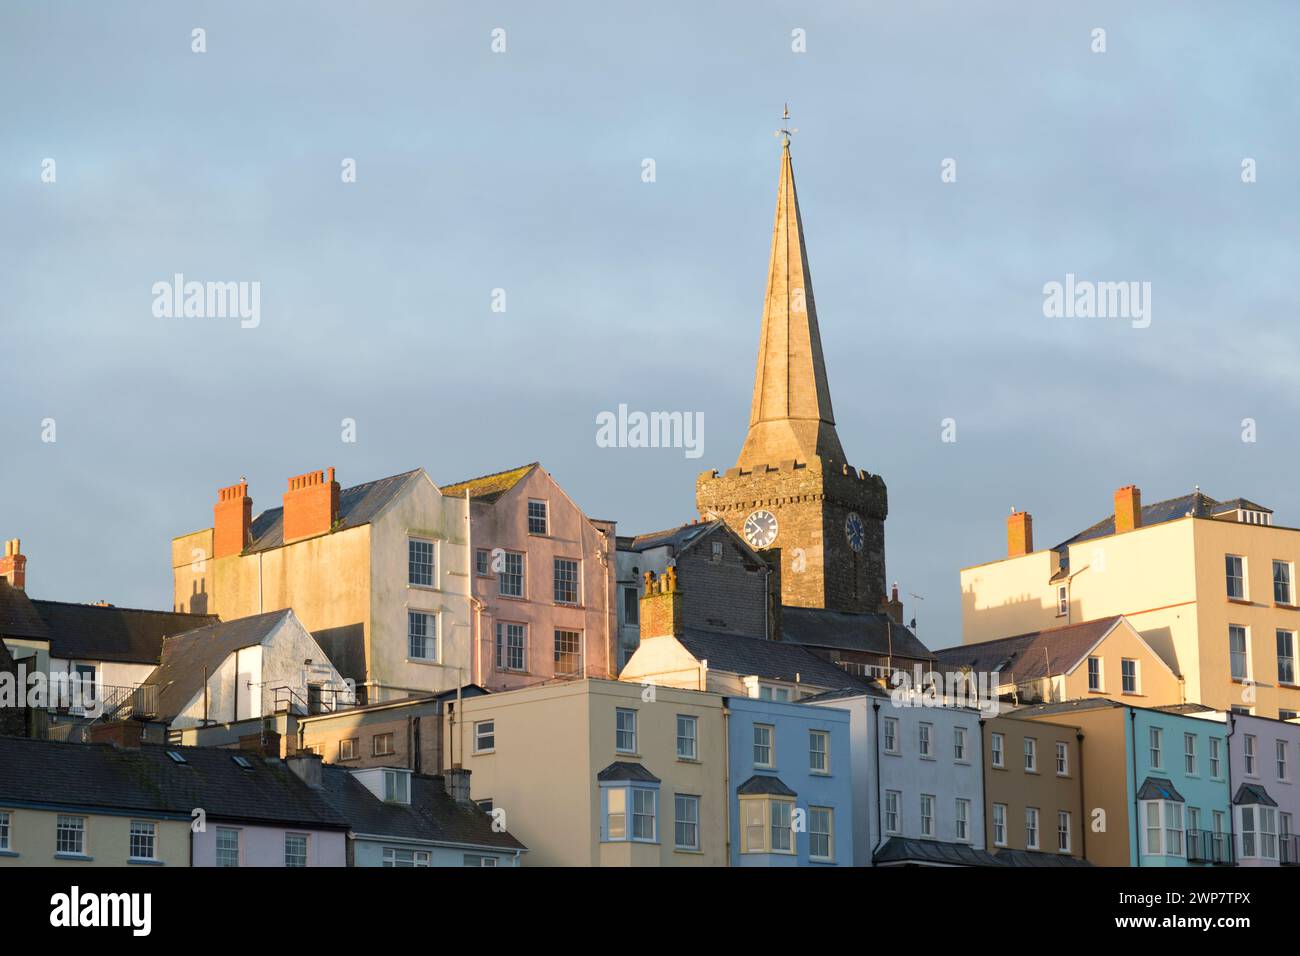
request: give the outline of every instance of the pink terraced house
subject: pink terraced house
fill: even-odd
[[[618,672],[616,607],[615,522],[590,519],[537,462],[510,470],[440,487],[444,498],[470,498],[474,580],[472,589],[473,683],[494,691],[587,677],[614,678]]]

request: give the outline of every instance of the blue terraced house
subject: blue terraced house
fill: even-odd
[[[853,819],[850,732],[850,714],[843,710],[757,698],[727,697],[730,822],[730,863],[735,866],[853,866]]]

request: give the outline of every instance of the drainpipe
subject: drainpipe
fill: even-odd
[[[877,843],[872,850],[872,861],[867,865],[874,865],[874,856],[883,844],[881,780],[880,769],[880,753],[879,718],[880,705],[878,701],[872,701],[874,725],[872,739],[874,755],[877,797],[876,802]],[[902,812],[901,806],[898,811]]]
[[[725,852],[726,866],[731,866],[731,850],[732,846],[730,826],[731,822],[730,759],[731,752],[730,733],[730,710],[726,702],[727,698],[723,698],[722,714],[724,727],[724,760],[723,764],[724,782],[724,814]]]
[[[1232,859],[1228,862],[1234,863],[1236,855],[1235,830],[1235,812],[1233,808],[1231,784],[1232,772],[1232,738],[1235,733],[1235,713],[1229,708],[1226,713],[1228,729],[1225,740],[1225,752],[1224,757],[1228,764],[1225,779],[1228,784],[1228,796],[1227,813],[1228,827],[1227,831]]]
[[[1086,805],[1084,779],[1085,770],[1083,752],[1084,735],[1080,729],[1076,728],[1077,756],[1077,761],[1079,769],[1079,787],[1081,818],[1080,822],[1081,844],[1081,858],[1087,859],[1086,841],[1089,828],[1088,819],[1088,809]]]
[[[993,853],[989,819],[991,811],[988,801],[987,786],[987,776],[984,771],[985,737],[985,718],[978,720],[980,731],[980,756],[982,807],[984,822],[983,828],[985,833],[984,850],[989,853]]]
[[[1133,821],[1134,853],[1136,857],[1136,865],[1141,866],[1141,829],[1142,822],[1139,816],[1139,802],[1137,798],[1138,791],[1136,751],[1138,747],[1136,735],[1136,710],[1130,707],[1129,711],[1130,721],[1130,734],[1132,757],[1132,784],[1134,789],[1133,806]]]

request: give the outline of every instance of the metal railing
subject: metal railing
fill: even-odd
[[[294,688],[286,685],[281,685],[271,689],[274,713],[284,712],[300,716],[328,713],[355,706],[355,693],[349,686],[337,687],[321,685],[309,685],[306,698]]]
[[[1195,829],[1186,831],[1186,853],[1188,861],[1220,865],[1229,865],[1233,862],[1232,841],[1229,833],[1201,829]]]

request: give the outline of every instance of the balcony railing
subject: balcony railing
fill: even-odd
[[[158,687],[154,685],[142,685],[126,686],[100,684],[91,679],[75,677],[68,684],[66,690],[60,690],[56,693],[54,710],[58,713],[89,718],[102,722],[108,722],[134,719],[143,721],[154,720],[158,715]]]
[[[355,692],[349,687],[335,687],[319,685],[309,685],[306,698],[295,689],[286,685],[281,685],[271,689],[274,713],[289,713],[300,716],[328,713],[356,705]]]
[[[1232,861],[1232,837],[1227,833],[1198,829],[1187,831],[1186,836],[1187,859],[1192,862],[1222,865],[1230,865]]]

